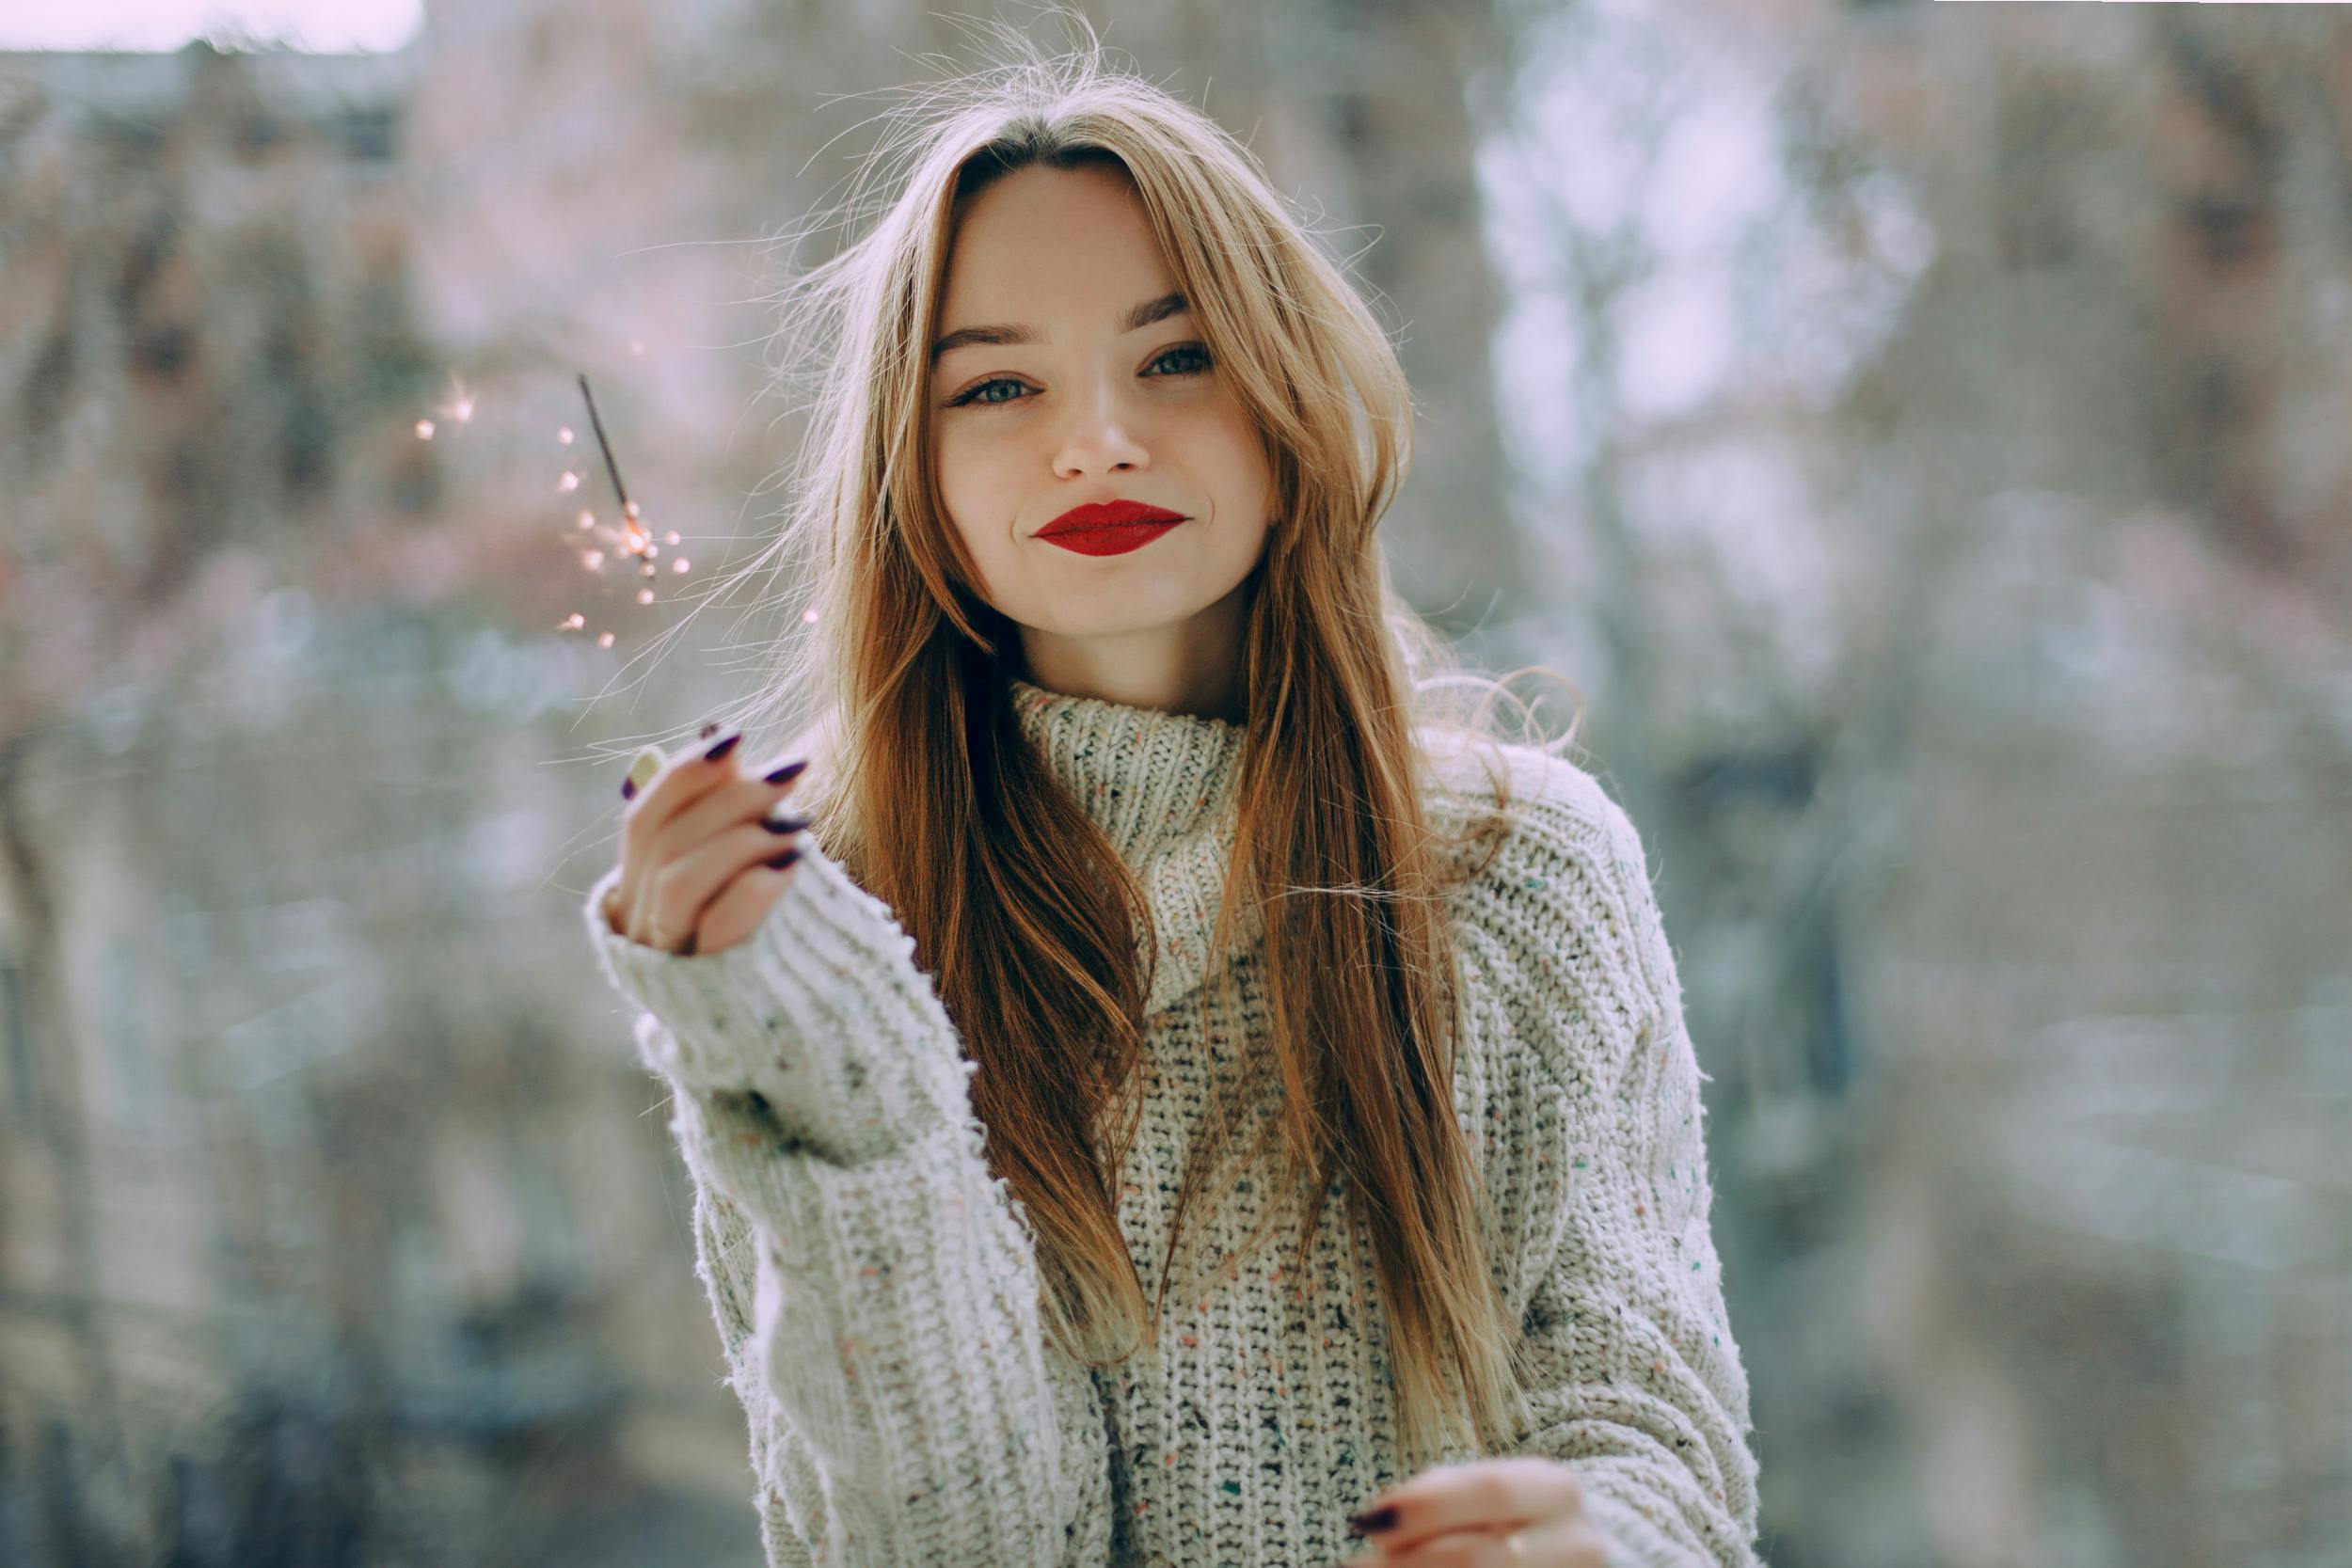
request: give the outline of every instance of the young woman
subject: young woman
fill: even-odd
[[[620,862],[591,892],[587,922],[606,975],[632,1006],[642,1056],[674,1089],[674,1131],[694,1182],[699,1266],[748,1425],[770,1563],[1314,1565],[1360,1548],[1411,1566],[1752,1563],[1756,1503],[1744,1374],[1720,1294],[1696,1065],[1637,832],[1589,774],[1555,754],[1436,717],[1432,637],[1391,591],[1374,532],[1409,458],[1409,395],[1382,331],[1239,145],[1195,110],[1101,63],[1099,50],[966,77],[914,137],[899,187],[865,237],[802,281],[831,328],[797,509],[780,543],[808,546],[809,630],[768,682],[799,767],[741,769],[743,727],[674,755],[625,808]]]

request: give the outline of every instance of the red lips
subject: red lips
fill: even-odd
[[[1184,515],[1166,509],[1128,499],[1114,499],[1076,507],[1059,515],[1038,531],[1037,537],[1047,538],[1075,531],[1098,529],[1149,525],[1170,524],[1184,520]]]
[[[1123,554],[1154,541],[1186,519],[1183,514],[1132,500],[1120,499],[1073,507],[1040,530],[1035,536],[1054,546],[1079,554],[1097,557]]]

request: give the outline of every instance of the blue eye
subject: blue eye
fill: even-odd
[[[1162,359],[1173,355],[1198,355],[1200,364],[1197,370],[1174,372],[1181,375],[1199,374],[1214,363],[1204,345],[1198,343],[1186,343],[1173,346],[1155,358],[1152,363],[1157,364]]]
[[[967,404],[977,403],[985,406],[1018,399],[996,399],[985,398],[980,395],[993,388],[1001,386],[1018,388],[1021,384],[1000,376],[982,383],[951,400],[949,406],[961,406]]]
[[[949,401],[948,406],[953,407],[973,404],[982,406],[1000,406],[1022,400],[1018,397],[990,398],[981,396],[991,388],[1002,386],[1020,389],[1024,384],[1009,377],[995,377],[978,384]],[[1198,356],[1200,362],[1196,369],[1165,372],[1169,375],[1187,376],[1204,373],[1215,364],[1204,345],[1196,342],[1174,345],[1155,356],[1152,363],[1156,366],[1173,356],[1186,355]]]

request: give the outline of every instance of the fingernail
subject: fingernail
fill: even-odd
[[[770,868],[778,869],[787,868],[802,858],[802,848],[794,847],[766,860],[763,863]]]
[[[1397,1509],[1391,1505],[1375,1510],[1352,1515],[1349,1523],[1359,1532],[1366,1533],[1383,1530],[1392,1528],[1396,1522]]]
[[[704,754],[705,760],[715,761],[722,759],[737,746],[742,737],[739,731],[731,734],[707,750]]]
[[[762,825],[771,832],[781,834],[803,832],[811,825],[807,818],[790,816],[776,818],[764,818]]]
[[[637,791],[658,775],[664,760],[659,750],[649,748],[641,752],[634,760],[621,786],[623,800],[631,800]]]
[[[785,764],[765,775],[765,782],[772,785],[785,784],[800,775],[809,766],[806,758]]]

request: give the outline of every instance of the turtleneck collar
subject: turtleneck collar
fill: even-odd
[[[1021,731],[1143,881],[1160,938],[1158,968],[1146,1017],[1185,995],[1207,976],[1206,947],[1233,846],[1233,801],[1245,729],[1224,721],[1050,691],[1014,676],[1008,687]],[[1254,910],[1244,908],[1239,937],[1245,951],[1263,934]]]
[[[1217,720],[1055,692],[1014,677],[1009,685],[1023,733],[1130,863],[1138,865],[1171,845],[1212,828],[1214,816],[1231,801],[1244,733],[1243,727]]]

